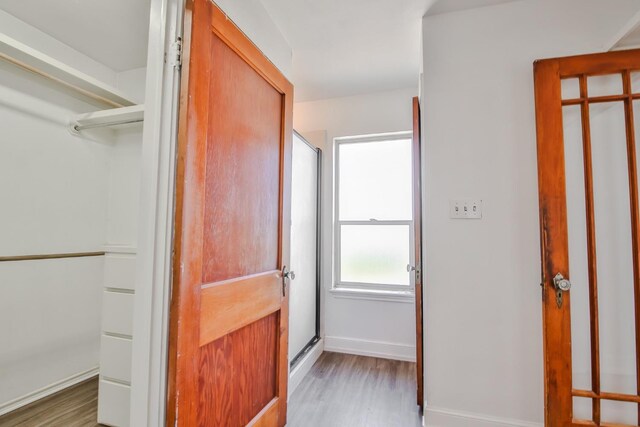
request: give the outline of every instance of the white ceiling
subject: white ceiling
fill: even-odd
[[[420,67],[420,38],[421,19],[427,11],[431,15],[507,2],[512,0],[386,0],[262,0],[266,9],[279,27],[293,49],[293,81],[296,87],[296,101],[315,100],[410,87],[417,87]],[[117,72],[145,66],[146,60],[150,0],[0,0],[0,8]]]
[[[439,0],[431,7],[427,13],[427,15],[434,15],[481,7],[489,6],[513,1],[517,0]]]
[[[614,48],[617,49],[621,49],[640,48],[640,24],[639,24],[633,28],[620,40],[616,44]]]
[[[338,97],[418,86],[420,64],[421,20],[435,0],[261,0],[293,49],[293,79],[296,102]],[[441,13],[485,6],[514,0],[440,0],[430,11]]]
[[[149,24],[150,0],[0,0],[0,8],[32,26],[48,34],[69,46],[116,71],[122,71],[145,66],[147,49]]]

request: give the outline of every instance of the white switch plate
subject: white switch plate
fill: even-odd
[[[482,219],[482,200],[473,200],[465,199],[463,200],[450,200],[449,204],[450,210],[450,218],[455,219]]]

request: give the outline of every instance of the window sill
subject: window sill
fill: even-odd
[[[391,291],[366,289],[348,288],[343,287],[337,288],[333,287],[329,291],[334,297],[339,298],[382,301],[404,303],[414,303],[415,300],[413,292],[403,291]]]

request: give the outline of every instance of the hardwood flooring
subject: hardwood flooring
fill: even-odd
[[[421,427],[419,411],[416,402],[415,363],[397,361],[335,353],[325,352],[320,358],[290,398],[287,427]],[[96,377],[0,417],[0,427],[97,427],[97,407],[98,381]]]
[[[91,427],[102,426],[97,421],[98,376],[30,404],[17,410],[0,417],[0,426],[5,427]]]
[[[287,427],[421,427],[421,418],[416,400],[415,363],[406,362],[335,353],[325,352],[289,399]]]

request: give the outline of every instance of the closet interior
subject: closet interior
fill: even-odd
[[[40,2],[36,11],[30,2],[0,2],[0,170],[1,220],[0,224],[0,332],[0,417],[80,382],[99,378],[97,423],[114,426],[128,426],[129,415],[137,241],[148,28],[150,1],[78,2]]]

